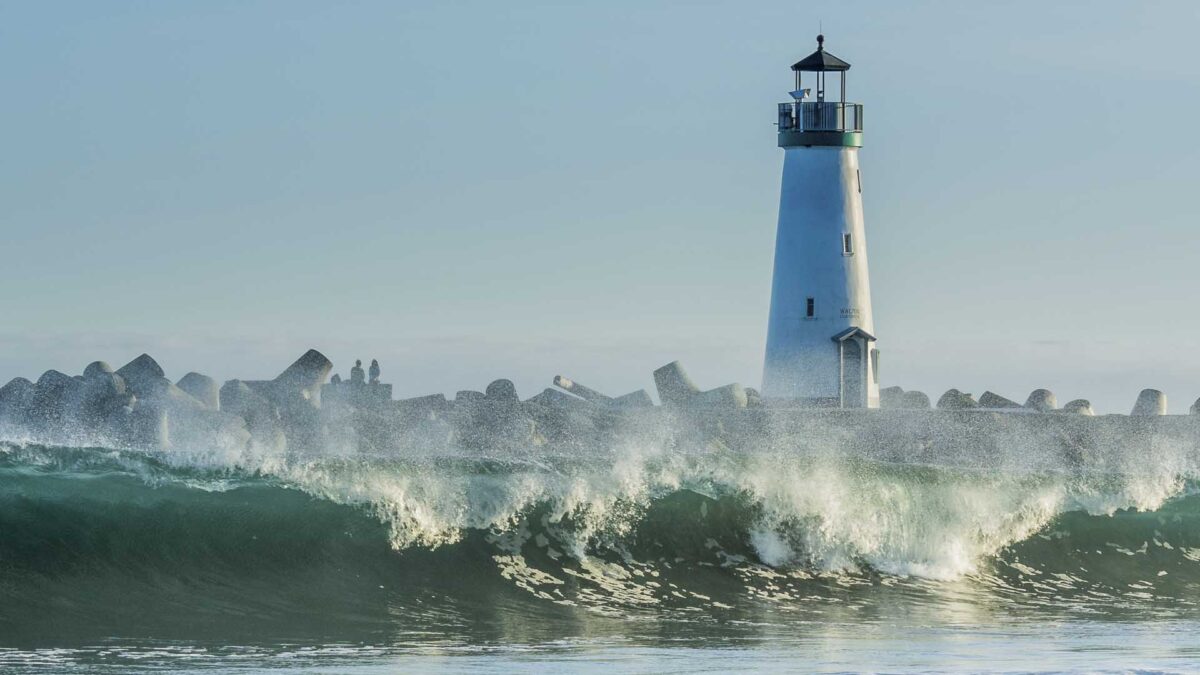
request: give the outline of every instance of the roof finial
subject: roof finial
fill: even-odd
[[[824,35],[820,33],[817,37],[818,47],[818,51],[823,51]]]

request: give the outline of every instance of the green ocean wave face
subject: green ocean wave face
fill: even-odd
[[[631,639],[728,640],[817,624],[873,625],[899,620],[974,624],[1023,617],[1052,620],[1194,619],[1200,579],[1200,501],[1196,449],[1176,442],[1091,447],[1088,462],[1021,445],[956,461],[898,460],[889,449],[850,451],[834,442],[780,437],[757,448],[691,447],[669,434],[643,429],[610,446],[459,452],[414,445],[409,453],[374,456],[348,452],[292,454],[212,447],[156,453],[18,442],[0,443],[0,647],[129,638],[230,641],[331,640],[386,643],[400,639],[485,642],[621,634]]]

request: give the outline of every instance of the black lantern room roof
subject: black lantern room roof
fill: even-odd
[[[840,71],[847,71],[852,65],[825,51],[823,46],[824,35],[817,35],[818,50],[799,61],[792,66],[792,71],[809,72]]]

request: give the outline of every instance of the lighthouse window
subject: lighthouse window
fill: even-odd
[[[857,183],[858,191],[861,195],[862,192],[861,170],[856,170]]]
[[[853,249],[852,234],[846,232],[843,236],[843,255],[853,255]]]
[[[812,297],[808,297],[806,300],[806,318],[814,318],[815,314],[815,299]]]

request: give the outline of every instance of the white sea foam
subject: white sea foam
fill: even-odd
[[[618,444],[567,453],[544,447],[518,452],[467,453],[446,451],[444,444],[415,445],[394,456],[360,456],[339,452],[299,455],[218,438],[204,447],[181,447],[154,456],[169,466],[206,472],[207,478],[188,479],[211,489],[226,489],[220,474],[234,471],[263,476],[324,499],[367,509],[388,525],[395,549],[456,544],[470,531],[505,533],[519,531],[536,512],[538,530],[550,539],[554,551],[582,565],[596,565],[595,551],[622,551],[657,500],[685,491],[738,504],[746,521],[739,523],[744,541],[760,562],[776,568],[839,572],[868,568],[890,574],[949,580],[978,572],[980,563],[1010,545],[1029,538],[1066,511],[1111,514],[1120,509],[1155,509],[1184,490],[1197,473],[1194,449],[1157,443],[1133,451],[1116,444],[1096,450],[1100,471],[1047,461],[1050,450],[1018,445],[988,458],[991,466],[954,466],[880,460],[861,450],[847,451],[834,437],[774,438],[765,447],[729,450],[681,446],[660,429],[632,429]],[[686,517],[710,518],[708,501]]]

